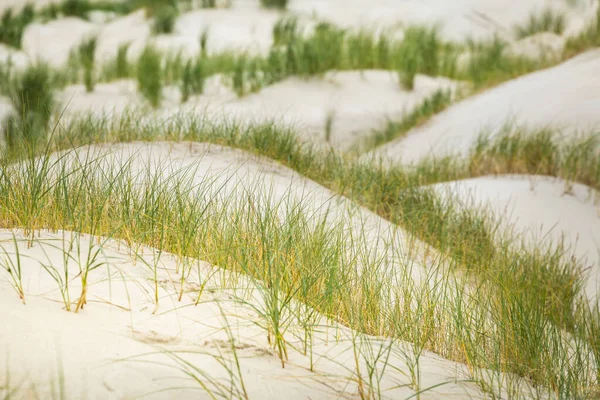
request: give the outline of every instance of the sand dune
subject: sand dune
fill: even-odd
[[[406,137],[400,138],[381,147],[373,152],[395,162],[409,163],[416,162],[430,156],[442,156],[454,154],[465,155],[475,142],[478,136],[483,132],[493,134],[500,132],[510,123],[514,126],[526,126],[532,128],[550,127],[559,129],[565,136],[600,127],[600,115],[597,111],[600,104],[600,80],[597,72],[600,67],[600,50],[592,50],[552,68],[523,76],[466,99],[435,116],[425,124],[409,132]]]
[[[454,195],[464,207],[484,207],[492,211],[503,228],[514,232],[536,246],[546,242],[558,243],[563,240],[567,248],[579,259],[584,261],[586,280],[584,287],[585,293],[592,303],[597,302],[600,285],[600,193],[582,184],[568,183],[560,179],[537,176],[511,175],[513,176],[483,177],[433,185],[441,195]]]
[[[235,352],[239,358],[241,379],[250,398],[354,398],[357,394],[353,338],[357,335],[344,327],[337,327],[323,318],[317,318],[313,351],[314,371],[310,371],[310,357],[302,353],[302,328],[294,322],[288,327],[286,336],[289,340],[289,360],[284,369],[267,339],[264,322],[256,311],[264,308],[261,289],[251,282],[241,283],[246,289],[223,288],[222,282],[225,278],[233,285],[246,280],[243,276],[236,278],[201,261],[191,274],[182,302],[177,301],[179,285],[175,258],[163,252],[158,267],[159,305],[153,303],[153,271],[141,261],[154,265],[152,249],[139,249],[136,255],[130,248],[112,241],[103,244],[102,262],[107,264],[91,273],[87,306],[77,314],[65,312],[57,286],[40,264],[53,265],[62,271],[63,259],[62,246],[68,246],[72,233],[59,234],[42,233],[30,249],[19,240],[20,255],[28,260],[28,269],[24,277],[27,305],[23,306],[6,281],[0,281],[0,320],[10,320],[0,335],[1,372],[4,377],[8,366],[15,389],[20,381],[31,387],[30,393],[46,398],[59,392],[61,375],[68,395],[79,394],[88,399],[124,399],[142,395],[147,399],[210,398],[193,379],[185,374],[186,367],[174,359],[176,355],[198,368],[194,372],[215,395],[241,392],[241,383],[227,329],[234,338]],[[375,362],[381,375],[379,381],[382,399],[406,398],[416,392],[409,385],[407,364],[415,352],[409,344],[398,342],[391,345],[385,340],[364,336],[356,340],[375,352],[391,350],[386,372],[382,371],[383,359],[376,361],[365,354],[358,362],[363,371],[367,371],[366,362]],[[420,356],[421,388],[425,389],[441,383],[447,384],[420,394],[422,399],[483,397],[475,384],[460,382],[467,373],[466,367],[426,352]],[[0,232],[0,243],[14,253],[11,232],[4,230]],[[195,281],[206,284],[200,304],[196,306],[197,288]],[[78,278],[69,283],[72,295],[77,296],[81,288]],[[84,235],[77,240],[84,250],[90,245],[90,238]],[[71,263],[72,274],[76,275],[78,267]],[[232,368],[232,377],[226,368]]]
[[[417,76],[414,91],[403,90],[398,83],[397,73],[379,70],[331,72],[322,77],[305,79],[294,77],[264,88],[257,93],[238,98],[225,83],[225,78],[219,75],[208,79],[205,94],[194,96],[185,104],[180,103],[179,89],[175,87],[165,88],[162,108],[154,113],[158,118],[168,118],[174,115],[185,114],[207,117],[212,120],[223,119],[229,121],[234,120],[244,123],[260,122],[273,120],[296,127],[303,140],[325,143],[327,118],[330,114],[333,119],[330,142],[337,148],[346,149],[372,134],[372,130],[384,128],[388,118],[399,119],[405,112],[409,112],[426,98],[438,90],[456,90],[457,84],[446,78],[432,78],[422,75]],[[83,85],[68,86],[60,92],[58,98],[66,112],[66,116],[82,113],[92,113],[98,116],[118,116],[128,109],[144,107],[145,103],[138,91],[136,81],[119,81],[113,83],[99,84],[92,93],[86,93]]]

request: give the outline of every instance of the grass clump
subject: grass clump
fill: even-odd
[[[44,136],[54,107],[53,81],[50,69],[45,63],[38,63],[29,67],[24,71],[16,76],[10,87],[10,96],[12,104],[16,112],[15,116],[9,120],[7,130],[7,140],[9,148],[15,148],[19,143],[24,142],[34,144]]]
[[[399,81],[403,89],[410,91],[414,90],[414,81],[420,66],[421,58],[418,48],[413,46],[407,46],[404,50],[402,55],[398,63],[399,67]]]
[[[411,129],[418,126],[427,120],[432,116],[442,111],[453,103],[453,95],[451,90],[440,90],[435,91],[431,96],[426,98],[410,112],[405,112],[403,116],[398,120],[388,120],[386,127],[381,130],[375,131],[372,137],[368,139],[365,144],[361,147],[361,151],[367,151],[400,137],[406,133]]]
[[[154,34],[169,34],[173,32],[176,20],[178,15],[178,11],[176,7],[169,5],[163,5],[156,8],[154,12],[154,21],[152,27]]]
[[[137,72],[133,65],[128,61],[127,55],[130,47],[130,43],[123,43],[118,48],[115,58],[102,66],[99,79],[107,81],[112,81],[112,80],[128,78],[134,76]]]
[[[60,6],[60,10],[64,16],[70,16],[79,17],[87,20],[87,13],[92,10],[92,4],[87,0],[64,0]]]
[[[14,14],[12,9],[10,8],[5,9],[0,20],[0,41],[16,48],[21,48],[21,40],[26,26],[35,20],[35,12],[32,4],[27,4],[16,14]]]
[[[186,103],[190,95],[198,95],[203,93],[205,80],[205,69],[202,58],[199,57],[193,60],[188,60],[185,65],[183,72],[181,84],[182,102]]]
[[[267,8],[286,9],[288,2],[288,0],[260,0],[260,4],[264,7]]]
[[[329,70],[334,69],[339,64],[342,59],[345,32],[327,23],[320,23],[315,29],[314,34],[310,37],[305,39],[295,35],[290,35],[291,39],[287,44],[285,51],[285,75],[313,75],[322,74]]]
[[[535,60],[527,58],[506,55],[505,49],[508,44],[497,36],[490,41],[478,42],[470,40],[466,43],[469,53],[469,58],[465,70],[456,74],[456,78],[468,80],[473,83],[475,89],[486,88],[531,72],[547,67],[552,64],[545,60]]]
[[[494,138],[487,134],[481,135],[469,155],[468,174],[474,176],[493,174],[521,174],[542,175],[559,177],[567,181],[565,191],[569,192],[570,182],[579,182],[600,191],[600,135],[596,134],[587,135],[577,138],[568,138],[563,136],[557,131],[550,129],[543,129],[536,131],[518,129],[497,134]]]
[[[442,49],[442,44],[438,34],[438,30],[434,27],[430,28],[420,27],[409,27],[404,34],[404,38],[400,46],[399,54],[401,58],[413,58],[413,61],[408,61],[409,64],[413,63],[417,65],[419,71],[425,74],[434,76],[438,73],[440,53]],[[402,66],[403,61],[399,62]]]
[[[137,67],[137,73],[138,89],[154,108],[159,106],[161,101],[163,82],[161,64],[162,56],[153,46],[147,46],[143,51],[139,59]]]
[[[86,39],[79,45],[78,50],[79,56],[83,67],[84,73],[84,83],[88,94],[94,90],[95,80],[95,72],[94,68],[95,64],[95,54],[97,42],[97,37],[92,37],[87,39]]]
[[[126,43],[119,46],[116,59],[115,66],[115,72],[117,78],[124,78],[129,76],[130,72],[130,68],[129,63],[127,59],[127,54],[130,44]]]
[[[278,46],[285,45],[290,42],[294,40],[298,37],[298,21],[297,17],[283,17],[278,20],[274,26],[273,31],[273,42],[274,46]]]
[[[545,8],[540,14],[534,13],[530,15],[528,21],[522,26],[517,26],[515,29],[515,34],[519,39],[543,32],[551,32],[559,35],[563,33],[566,23],[565,16],[562,14],[550,8]]]

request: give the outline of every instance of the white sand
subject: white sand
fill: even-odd
[[[465,207],[484,207],[492,211],[501,223],[503,228],[511,230],[535,246],[548,241],[558,243],[564,239],[564,244],[578,259],[583,261],[587,280],[584,286],[584,292],[592,303],[597,302],[600,285],[600,193],[582,184],[569,184],[559,179],[536,176],[517,176],[483,177],[433,185],[439,193],[445,195],[454,194]]]
[[[512,122],[513,126],[524,125],[531,128],[553,127],[568,135],[600,127],[600,74],[600,50],[591,50],[553,68],[533,73],[505,83],[497,87],[466,99],[435,116],[424,125],[413,130],[405,137],[398,139],[375,150],[373,154],[379,154],[393,161],[408,163],[416,162],[428,156],[441,156],[453,154],[465,155],[482,132],[494,134],[502,130],[508,122]]]
[[[23,51],[28,54],[32,61],[40,60],[48,63],[52,66],[58,68],[63,66],[67,63],[71,50],[77,47],[85,39],[95,36],[98,31],[98,26],[79,18],[70,17],[52,21],[45,24],[35,23],[28,25],[23,34],[21,43]]]
[[[178,18],[173,35],[169,35],[175,42],[180,38],[186,38],[193,50],[191,54],[197,54],[199,50],[199,39],[203,32],[207,32],[207,46],[206,50],[209,54],[229,51],[244,52],[252,54],[267,54],[273,42],[273,27],[282,15],[278,12],[267,10],[242,7],[231,9],[202,9],[183,14]]]
[[[97,61],[101,64],[109,60],[114,60],[120,46],[129,45],[128,58],[132,60],[136,59],[145,46],[151,34],[151,21],[146,19],[146,14],[144,10],[138,10],[133,13],[123,17],[118,18],[111,22],[102,26],[98,36],[98,41],[95,56]]]
[[[353,71],[327,73],[323,79],[319,78],[302,79],[294,77],[265,88],[259,92],[223,105],[220,111],[232,118],[244,121],[277,119],[288,125],[294,125],[302,138],[315,142],[325,142],[325,127],[328,115],[332,115],[333,119],[331,135],[331,142],[336,148],[347,149],[362,139],[371,135],[374,130],[384,128],[388,118],[400,119],[404,112],[409,112],[424,99],[438,90],[454,90],[457,84],[445,78],[432,78],[420,75],[416,78],[414,91],[406,91],[401,88],[396,73],[376,70],[368,70],[363,72]]]

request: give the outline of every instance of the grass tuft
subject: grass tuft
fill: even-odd
[[[517,26],[515,29],[515,34],[519,39],[534,35],[535,34],[543,32],[551,32],[559,35],[563,33],[566,23],[565,16],[550,8],[546,8],[539,14],[535,13],[530,15],[528,21],[522,26]]]
[[[97,37],[92,37],[87,39],[86,39],[79,45],[78,50],[79,55],[84,71],[84,83],[88,94],[94,90],[95,80],[94,72],[95,58],[95,54],[97,42]]]
[[[139,59],[137,67],[137,77],[139,90],[142,94],[150,103],[155,108],[159,106],[161,101],[163,84],[161,64],[162,56],[153,46],[147,46],[143,51]]]
[[[184,104],[188,100],[190,95],[198,95],[203,93],[204,89],[205,75],[205,71],[202,58],[200,57],[193,60],[188,60],[184,67],[181,85],[182,101]]]
[[[176,7],[169,5],[163,5],[156,8],[154,12],[154,21],[152,27],[154,34],[169,34],[173,32],[176,20],[178,15],[178,11]]]
[[[398,120],[388,120],[386,127],[381,130],[376,130],[371,137],[367,139],[365,143],[360,146],[363,152],[372,149],[402,136],[411,129],[420,125],[434,115],[442,111],[453,103],[453,95],[451,90],[440,90],[435,91],[431,96],[426,98],[411,111],[406,113]]]
[[[260,0],[261,5],[266,8],[286,9],[288,2],[288,0]]]
[[[16,48],[21,48],[21,41],[25,27],[33,21],[35,16],[35,12],[32,4],[26,4],[18,14],[13,14],[13,11],[10,7],[5,9],[0,20],[0,41]]]
[[[60,11],[66,16],[70,16],[82,18],[87,20],[87,14],[92,8],[92,6],[88,0],[64,0],[60,6]]]
[[[52,83],[52,78],[50,68],[45,63],[39,63],[30,66],[24,71],[17,75],[10,88],[10,96],[12,104],[17,114],[8,121],[7,134],[7,140],[9,148],[15,148],[21,142],[33,143],[44,137],[54,106],[54,97]]]

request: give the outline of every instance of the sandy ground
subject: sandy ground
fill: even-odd
[[[591,50],[555,67],[527,75],[513,80],[475,96],[470,97],[435,116],[424,125],[413,130],[403,137],[374,150],[372,154],[377,154],[396,162],[409,163],[416,162],[430,156],[441,156],[455,154],[465,155],[481,133],[488,133],[492,136],[501,131],[509,123],[513,126],[524,126],[532,128],[550,127],[560,129],[563,134],[568,135],[576,134],[600,127],[600,76],[597,72],[600,68],[600,50]]]
[[[438,193],[445,195],[452,194],[465,207],[484,207],[492,212],[501,223],[502,228],[516,233],[535,246],[548,242],[558,243],[562,241],[570,252],[583,262],[587,279],[583,289],[591,303],[597,302],[600,285],[600,193],[582,184],[569,184],[560,179],[536,176],[510,175],[512,176],[483,177],[433,185]]]

